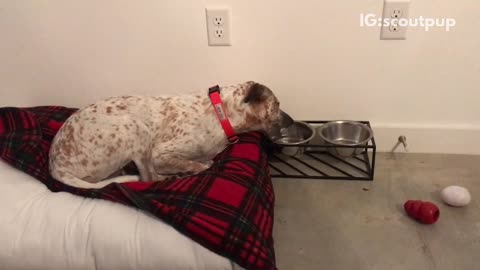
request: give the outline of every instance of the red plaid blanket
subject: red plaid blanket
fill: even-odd
[[[208,170],[197,175],[171,181],[151,182],[136,182],[120,184],[111,184],[101,189],[83,189],[67,186],[51,177],[48,170],[48,153],[51,141],[62,123],[77,109],[54,106],[28,108],[0,108],[0,157],[8,163],[40,180],[54,192],[64,191],[87,197],[104,199],[139,208],[151,213],[169,224],[182,233],[214,252],[230,259],[246,269],[276,270],[272,235],[274,200],[274,195],[267,165],[267,157],[261,146],[263,138],[259,133],[242,134],[238,143],[228,148],[216,157],[214,165]]]

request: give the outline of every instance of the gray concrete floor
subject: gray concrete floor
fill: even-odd
[[[278,267],[281,270],[312,270],[317,269],[340,270],[422,270],[426,269],[469,270],[480,269],[480,156],[408,154],[393,154],[381,153],[377,161],[376,178],[371,182],[316,180],[274,179],[276,198],[274,236]],[[433,225],[420,224],[406,216],[403,209],[403,203],[409,199],[429,200],[436,203],[440,209],[440,219]],[[439,196],[439,191],[444,187],[453,184],[468,187],[473,198],[471,204],[463,208],[455,208],[444,205]]]

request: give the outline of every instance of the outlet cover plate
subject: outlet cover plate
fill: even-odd
[[[231,46],[231,12],[230,8],[224,7],[217,7],[213,8],[206,8],[207,35],[208,39],[208,46]]]
[[[383,15],[381,30],[380,39],[385,40],[405,40],[406,38],[407,26],[400,24],[400,20],[405,21],[409,19],[409,14],[410,0],[384,0]]]

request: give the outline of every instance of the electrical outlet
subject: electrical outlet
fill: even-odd
[[[399,26],[394,24],[389,26],[389,30],[392,32],[398,32],[399,30]]]
[[[406,38],[410,2],[410,0],[384,0],[383,15],[383,24],[381,27],[381,33],[380,38],[383,40],[405,40]]]
[[[402,12],[401,9],[393,9],[391,15],[392,18],[400,18],[402,16]]]
[[[231,46],[231,12],[229,8],[206,8],[206,18],[207,26],[208,46]]]
[[[223,28],[219,27],[220,28],[215,29],[215,37],[218,38],[223,38]]]
[[[224,21],[224,17],[220,15],[216,15],[218,16],[214,16],[213,19],[213,23],[218,26],[219,26],[223,25]]]

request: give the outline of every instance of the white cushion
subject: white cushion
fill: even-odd
[[[210,251],[183,235],[162,221],[143,212],[120,204],[98,199],[85,198],[64,192],[54,193],[50,191],[41,183],[30,176],[11,167],[0,160],[0,268],[12,270],[19,269],[45,269],[54,270],[87,269],[106,270],[135,269],[142,270],[153,269],[157,270],[180,269],[198,270],[241,269],[229,260]]]

